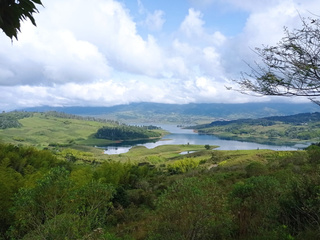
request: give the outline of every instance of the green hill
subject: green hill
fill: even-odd
[[[67,147],[79,145],[88,145],[92,146],[97,145],[105,145],[113,142],[111,138],[97,138],[96,133],[101,129],[107,129],[105,128],[115,129],[121,127],[122,130],[126,126],[125,131],[130,132],[133,128],[136,132],[138,128],[141,133],[145,132],[149,133],[153,130],[146,130],[142,128],[127,126],[111,120],[98,119],[91,117],[82,117],[74,115],[56,112],[34,113],[14,112],[0,114],[0,125],[2,120],[7,126],[0,130],[0,140],[7,143],[29,145],[36,146],[40,148],[55,147]],[[151,137],[160,136],[159,130],[154,130],[155,132]],[[135,138],[135,135],[130,135],[131,137],[127,137],[124,139],[129,140]],[[143,137],[148,138],[150,134],[148,135],[139,135],[139,139]],[[118,137],[116,140],[125,140]]]
[[[305,113],[287,116],[276,116],[253,119],[242,119],[227,121],[214,121],[208,124],[205,124],[189,127],[201,134],[212,134],[224,138],[232,138],[242,140],[260,142],[288,142],[315,141],[319,141],[320,131],[320,113],[317,112],[313,113]]]

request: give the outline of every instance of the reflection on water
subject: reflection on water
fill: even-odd
[[[194,153],[196,151],[186,151],[179,153],[182,155],[191,154],[189,153]]]
[[[120,154],[128,152],[131,148],[132,146],[115,147],[113,147],[115,146],[107,146],[104,152],[106,154],[112,155],[115,154]]]
[[[193,130],[187,129],[182,129],[177,127],[173,125],[156,125],[171,133],[161,139],[149,141],[139,141],[123,142],[115,144],[110,145],[105,147],[105,154],[119,154],[128,152],[133,146],[144,146],[150,149],[162,145],[190,144],[201,145],[220,146],[216,149],[221,150],[239,150],[260,149],[283,150],[294,150],[301,149],[307,147],[307,145],[282,146],[269,144],[262,144],[253,142],[249,142],[233,140],[227,140],[221,139],[212,135],[206,135],[194,133]]]

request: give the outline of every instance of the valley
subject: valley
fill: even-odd
[[[56,239],[139,240],[188,239],[191,231],[197,232],[197,239],[210,239],[214,236],[225,239],[251,240],[262,236],[266,239],[290,239],[303,240],[307,234],[309,240],[318,235],[318,222],[309,221],[311,215],[315,219],[320,215],[317,198],[319,194],[320,148],[317,143],[301,150],[284,150],[278,151],[260,148],[250,149],[218,150],[220,146],[205,140],[198,145],[189,138],[186,142],[178,142],[174,137],[175,133],[184,132],[192,137],[199,135],[188,129],[181,129],[174,125],[168,130],[151,125],[130,126],[117,121],[90,116],[82,116],[52,111],[47,112],[10,112],[0,114],[0,228],[0,239]],[[215,121],[190,127],[201,133],[218,134],[234,134],[243,140],[253,136],[251,144],[258,138],[274,141],[274,136],[266,136],[262,133],[273,129],[278,133],[287,133],[296,134],[289,143],[318,142],[317,134],[300,138],[301,133],[291,128],[317,133],[320,123],[317,113],[277,117],[220,121]],[[131,142],[138,140],[157,141],[165,136],[161,144],[150,148],[140,145],[134,145],[126,153],[106,154],[105,147],[125,140]],[[288,140],[290,136],[280,135],[275,138],[281,143]],[[234,140],[225,140],[233,147],[237,146]],[[214,135],[201,135],[209,138]],[[253,129],[260,134],[255,135]]]

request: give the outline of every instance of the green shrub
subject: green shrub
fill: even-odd
[[[232,218],[225,205],[226,201],[224,193],[217,183],[211,178],[193,178],[184,179],[177,182],[166,191],[158,200],[156,204],[156,211],[155,220],[152,224],[148,239],[165,239],[169,240],[184,239],[232,239]]]
[[[257,176],[266,174],[268,170],[267,171],[267,167],[263,164],[259,162],[251,162],[250,164],[245,167],[246,172],[248,177]]]

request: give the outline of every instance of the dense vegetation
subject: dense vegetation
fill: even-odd
[[[71,114],[66,113],[62,112],[52,111],[48,111],[43,114],[47,117],[55,117],[67,119],[74,119],[88,121],[92,121],[104,123],[109,123],[117,125],[121,124],[117,121],[106,119],[98,118],[87,116],[82,116]]]
[[[19,112],[15,111],[17,112],[13,112],[5,113],[6,112],[0,113],[0,129],[13,128],[17,128],[22,126],[22,125],[19,121],[19,119],[27,118],[32,116],[32,113],[28,112]]]
[[[317,113],[306,113],[287,116],[277,116],[254,119],[243,119],[227,121],[215,121],[209,124],[205,124],[192,127],[202,134],[214,134],[221,137],[233,137],[238,139],[242,139],[261,142],[284,142],[311,141],[319,141],[320,131],[320,113],[316,112]]]
[[[286,124],[304,125],[309,123],[312,122],[319,122],[320,120],[320,115],[319,111],[314,113],[303,113],[294,115],[286,116],[277,116],[267,117],[256,119],[241,119],[226,121],[215,121],[209,124],[205,124],[197,126],[197,128],[204,128],[216,126],[220,126],[231,125],[235,123],[238,124],[259,125],[266,126],[270,126],[274,125],[278,122],[280,122]]]
[[[159,138],[161,137],[161,133],[153,131],[152,130],[156,129],[160,129],[154,126],[144,126],[140,127],[136,126],[120,125],[118,126],[109,127],[105,126],[99,129],[95,135],[95,137],[100,139],[117,140],[121,140],[140,139],[155,138]],[[148,129],[153,129],[151,130]]]
[[[163,159],[157,164],[151,164],[146,157],[144,162],[138,164],[108,160],[100,163],[92,161],[91,164],[71,161],[67,158],[54,154],[48,150],[37,150],[32,147],[15,146],[10,144],[0,144],[0,223],[1,239],[160,239],[282,239],[318,239],[320,232],[319,228],[320,208],[319,196],[320,174],[320,148],[314,144],[306,151],[278,152],[267,150],[241,151],[228,151],[204,150],[185,156]]]

